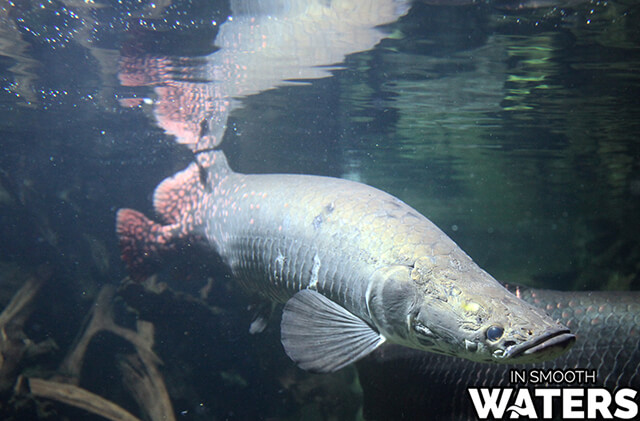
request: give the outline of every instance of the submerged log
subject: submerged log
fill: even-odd
[[[138,418],[114,403],[98,395],[72,384],[36,378],[29,378],[28,381],[29,390],[34,397],[44,398],[54,400],[65,404],[79,408],[113,421],[140,421]]]
[[[115,295],[115,287],[108,285],[102,288],[97,297],[92,310],[87,326],[75,343],[71,352],[68,354],[58,370],[62,375],[67,377],[67,382],[75,382],[79,379],[85,354],[88,346],[91,341],[96,334],[102,331],[108,331],[118,336],[131,343],[136,349],[140,353],[146,354],[146,358],[156,364],[161,364],[161,360],[152,350],[153,341],[146,336],[142,335],[135,331],[118,325],[114,322],[113,315],[112,302]]]
[[[135,330],[118,325],[114,322],[113,308],[113,300],[115,296],[115,287],[108,285],[102,288],[96,299],[84,329],[59,367],[58,374],[49,380],[29,378],[30,392],[37,397],[52,399],[102,416],[108,419],[127,420],[136,420],[138,419],[114,403],[94,393],[79,387],[81,373],[88,347],[93,338],[100,332],[110,332],[130,343],[135,349],[136,353],[125,356],[119,363],[123,376],[123,384],[131,393],[145,417],[152,421],[170,421],[175,420],[173,408],[162,375],[158,369],[162,362],[152,349],[154,344],[154,329],[152,323],[139,320]]]
[[[23,330],[26,321],[32,312],[34,299],[43,285],[51,276],[51,270],[47,267],[41,267],[33,275],[29,277],[15,294],[0,315],[0,391],[7,390],[13,386],[20,363],[26,354],[37,354],[52,347],[52,343],[36,344],[27,337]]]

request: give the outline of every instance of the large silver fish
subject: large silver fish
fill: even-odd
[[[117,215],[117,229],[125,260],[134,275],[139,275],[149,264],[185,241],[197,238],[228,266],[233,275],[249,291],[285,304],[281,325],[282,343],[288,355],[303,369],[320,372],[335,371],[367,355],[387,341],[413,348],[485,362],[534,362],[554,358],[570,347],[575,339],[568,329],[531,305],[517,298],[477,265],[447,236],[425,217],[395,197],[367,185],[335,178],[298,175],[248,175],[232,172],[222,152],[214,151],[205,156],[206,168],[195,163],[159,185],[154,194],[154,206],[162,224],[153,222],[137,211],[122,208]]]

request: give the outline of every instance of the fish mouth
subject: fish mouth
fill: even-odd
[[[521,344],[510,347],[507,351],[508,359],[516,359],[520,361],[533,362],[540,362],[552,359],[567,351],[575,343],[576,336],[567,329],[561,329],[552,331],[542,335],[535,339]]]

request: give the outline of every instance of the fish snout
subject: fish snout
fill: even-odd
[[[569,331],[569,329],[563,327],[547,331],[537,337],[520,344],[511,346],[507,350],[507,355],[508,359],[514,362],[541,362],[553,359],[567,351],[575,342],[576,336]]]

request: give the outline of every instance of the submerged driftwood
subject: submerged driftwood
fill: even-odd
[[[27,279],[15,294],[0,315],[0,391],[10,389],[15,382],[19,366],[25,355],[32,355],[49,351],[54,345],[50,340],[37,344],[30,340],[24,332],[24,326],[33,309],[34,300],[43,285],[51,276],[50,268],[43,266],[30,276]]]
[[[103,331],[110,332],[130,343],[134,346],[136,353],[124,357],[119,363],[123,376],[123,384],[131,393],[143,414],[151,421],[170,421],[175,420],[173,408],[162,376],[157,367],[162,364],[160,358],[152,351],[154,330],[150,322],[138,321],[136,330],[125,328],[116,324],[113,315],[113,301],[115,294],[115,287],[108,285],[102,288],[95,301],[85,329],[76,341],[74,346],[62,363],[54,380],[47,382],[40,379],[30,379],[31,393],[37,396],[50,398],[94,413],[109,419],[137,419],[123,409],[111,402],[95,394],[78,387],[82,366],[89,344],[96,334]],[[65,385],[56,391],[48,385]],[[119,414],[132,418],[118,418]],[[38,387],[33,389],[34,384]]]
[[[53,275],[50,268],[42,267],[24,281],[0,315],[0,392],[11,392],[12,386],[14,395],[54,401],[87,411],[109,420],[136,421],[140,419],[115,403],[91,391],[79,386],[82,369],[89,344],[99,332],[109,332],[129,342],[136,351],[119,359],[118,363],[124,388],[130,392],[144,418],[153,421],[171,421],[176,419],[163,377],[158,367],[162,362],[152,349],[154,344],[154,326],[150,322],[139,320],[135,330],[119,326],[114,320],[113,304],[116,291],[115,286],[107,285],[101,289],[89,313],[85,327],[61,363],[56,373],[48,379],[20,374],[20,370],[24,364],[25,357],[51,352],[56,346],[52,339],[37,344],[24,333],[25,324],[38,304],[38,294],[47,280]]]
[[[139,419],[114,403],[75,385],[61,382],[36,378],[28,378],[28,388],[32,395],[36,397],[49,399],[73,406],[101,416],[108,420],[117,421],[139,421]]]
[[[8,337],[27,348],[14,358],[5,357],[1,368],[13,367],[12,375],[4,378],[6,386],[4,399],[10,404],[0,409],[0,418],[19,419],[42,416],[46,419],[61,419],[82,410],[108,420],[176,420],[176,411],[193,419],[209,419],[233,416],[239,419],[253,419],[264,414],[274,418],[304,418],[312,414],[320,414],[323,419],[354,419],[362,400],[354,368],[332,376],[313,376],[295,369],[280,349],[276,320],[260,335],[249,335],[249,327],[254,311],[242,304],[245,297],[235,293],[232,284],[210,280],[191,284],[189,293],[174,289],[153,277],[142,283],[123,281],[120,286],[108,285],[100,289],[86,314],[84,323],[79,323],[77,338],[65,347],[60,357],[49,346],[48,353],[34,361],[27,358],[39,347],[23,333],[30,332],[33,324],[43,323],[40,317],[49,317],[50,325],[39,329],[56,329],[70,326],[62,313],[54,317],[46,311],[51,292],[59,295],[55,302],[65,308],[78,302],[60,285],[48,285],[46,290],[40,288],[46,276],[32,276],[15,296],[0,317],[2,344],[6,349]],[[30,309],[37,309],[40,314],[32,319]],[[26,325],[25,331],[14,327]],[[237,403],[251,401],[251,406]],[[10,332],[23,332],[21,337]],[[281,403],[273,407],[274,399]],[[167,358],[166,366],[160,357]]]

